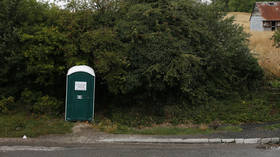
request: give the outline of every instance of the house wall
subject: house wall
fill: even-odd
[[[258,7],[256,5],[252,13],[250,20],[250,30],[255,31],[263,31],[268,29],[263,27],[263,22],[264,20],[259,11]]]
[[[260,16],[254,16],[252,15],[250,22],[250,30],[255,31],[259,31],[272,30],[269,28],[264,28],[263,25],[263,21],[264,19]]]

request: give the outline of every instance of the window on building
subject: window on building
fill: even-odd
[[[263,27],[271,27],[271,22],[269,21],[263,21]]]

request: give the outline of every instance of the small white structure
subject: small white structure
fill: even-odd
[[[88,73],[93,76],[95,77],[95,75],[94,71],[91,67],[84,65],[80,65],[78,66],[74,66],[68,70],[67,75],[70,75],[76,72],[84,72]]]
[[[280,2],[256,2],[252,11],[250,19],[250,30],[253,31],[273,31],[279,29],[280,29]]]
[[[27,138],[26,134],[25,136],[24,134],[23,139],[26,140]]]

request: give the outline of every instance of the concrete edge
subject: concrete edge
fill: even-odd
[[[104,143],[172,143],[191,144],[212,144],[225,143],[244,144],[261,144],[276,143],[280,142],[280,138],[276,137],[272,138],[228,138],[224,139],[216,138],[200,138],[192,139],[172,138],[109,138],[105,139],[97,140],[97,142]]]

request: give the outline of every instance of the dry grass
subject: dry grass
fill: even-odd
[[[232,12],[228,13],[227,17],[229,17],[234,16],[235,18],[235,23],[243,26],[245,31],[248,32],[250,31],[250,25],[249,21],[250,15],[249,13],[237,12]]]
[[[208,129],[208,125],[206,124],[200,124],[199,127],[200,130],[207,130]]]
[[[252,51],[252,53],[254,53],[258,59],[259,64],[264,68],[266,72],[271,73],[279,77],[280,77],[280,48],[277,48],[273,46],[273,42],[271,39],[273,32],[262,32],[250,31],[250,24],[249,20],[250,16],[250,13],[232,12],[227,14],[228,17],[233,16],[235,17],[235,23],[236,23],[244,27],[245,32],[250,33],[251,35],[249,41],[250,39],[250,44],[249,46]]]

